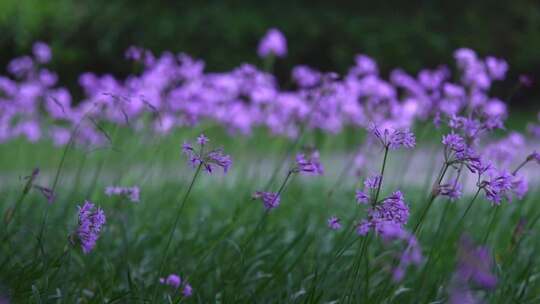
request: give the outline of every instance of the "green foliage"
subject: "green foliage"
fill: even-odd
[[[348,160],[332,158],[349,142],[339,137],[326,138],[321,153],[329,174],[319,178],[295,178],[284,193],[281,206],[265,216],[260,203],[251,199],[252,191],[265,187],[273,169],[291,143],[261,135],[248,139],[227,140],[220,130],[205,129],[214,144],[224,144],[225,150],[233,155],[235,164],[227,177],[202,175],[195,185],[174,237],[165,273],[178,273],[193,285],[196,296],[184,302],[253,303],[319,303],[339,300],[343,303],[427,303],[446,300],[448,287],[454,271],[458,237],[464,232],[481,243],[493,218],[494,224],[487,242],[496,258],[497,289],[489,293],[479,291],[478,296],[494,303],[534,303],[539,300],[540,285],[535,278],[540,270],[536,257],[540,244],[534,233],[540,215],[537,202],[538,192],[530,193],[525,200],[501,205],[498,213],[483,199],[477,200],[463,221],[459,222],[470,197],[452,203],[438,198],[417,235],[429,264],[422,267],[410,267],[403,283],[391,283],[389,267],[400,249],[383,243],[379,238],[373,238],[365,253],[361,250],[364,240],[351,232],[362,211],[353,200],[356,178],[348,177],[340,183],[335,180]],[[160,137],[131,134],[131,130],[122,130],[113,137],[114,148],[90,151],[68,150],[60,177],[57,202],[49,206],[35,190],[24,200],[6,241],[5,225],[0,230],[0,295],[8,289],[14,303],[38,302],[45,303],[142,303],[150,300],[164,246],[179,203],[194,173],[180,154],[180,142],[192,138],[202,130],[186,130],[173,136]],[[63,157],[61,148],[52,148],[47,143],[34,144],[18,141],[0,150],[2,175],[0,215],[19,197],[26,181],[16,177],[28,175],[33,167],[40,166],[42,171],[36,183],[50,184]],[[76,206],[89,198],[106,210],[107,224],[95,250],[87,255],[69,245],[68,236],[76,227]],[[426,204],[427,189],[409,185],[400,174],[388,174],[383,192],[401,185],[412,214],[408,227],[412,230]],[[141,186],[141,200],[138,204],[104,196],[104,187],[112,184]],[[407,168],[406,153],[393,153],[389,159],[389,173],[419,169]],[[326,228],[326,218],[335,214],[342,216],[345,229],[335,232]],[[175,297],[170,287],[158,286],[159,303],[166,302],[167,295]],[[524,234],[516,234],[515,227],[525,219]],[[272,187],[279,185],[282,175],[278,175]],[[307,133],[306,143],[314,139]],[[368,269],[363,257],[369,257]]]

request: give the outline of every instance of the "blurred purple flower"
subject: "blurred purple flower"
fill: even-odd
[[[333,216],[328,219],[328,227],[333,230],[339,230],[342,226],[341,221],[338,217],[334,216]]]
[[[180,287],[182,281],[180,277],[181,276],[179,276],[175,274],[170,274],[165,278],[160,278],[159,281],[162,284],[168,285],[176,289]]]
[[[508,69],[508,65],[506,61],[490,56],[485,59],[487,69],[492,79],[499,80],[504,79],[507,71]]]
[[[86,200],[83,206],[79,206],[78,223],[77,235],[82,249],[85,254],[89,253],[94,248],[99,237],[101,232],[102,228],[106,221],[105,212],[100,208],[95,208],[94,204]]]
[[[34,185],[34,189],[35,188],[47,199],[48,203],[53,203],[55,200],[56,196],[53,190],[49,188],[37,185]]]
[[[35,42],[33,46],[33,54],[37,62],[42,63],[47,63],[51,60],[52,56],[52,53],[50,48],[46,43],[42,42]]]
[[[491,271],[494,263],[491,255],[486,247],[477,247],[473,244],[472,240],[464,236],[460,241],[460,245],[458,253],[458,263],[456,273],[460,281],[465,283],[467,282],[471,282],[482,288],[488,289],[492,289],[496,286],[497,278]]]
[[[370,199],[369,195],[364,192],[360,190],[356,190],[355,199],[356,197],[356,202],[359,204],[368,204],[368,203]]]
[[[260,41],[258,47],[258,55],[263,58],[267,57],[271,55],[278,57],[283,57],[287,55],[287,42],[285,36],[277,29],[271,27],[266,33]]]
[[[265,209],[268,211],[278,207],[280,204],[280,197],[277,193],[273,192],[269,192],[257,191],[253,196],[253,198],[257,199],[261,199],[262,202]]]
[[[377,189],[380,185],[382,180],[382,176],[380,175],[375,175],[367,178],[364,182],[364,186],[369,189]]]
[[[455,180],[451,180],[449,184],[443,184],[439,186],[439,194],[443,196],[447,196],[449,199],[453,201],[458,199],[461,198],[462,194],[462,185],[457,182],[459,181]]]
[[[297,154],[296,159],[296,166],[293,171],[308,175],[324,175],[324,168],[321,163],[320,160],[319,152],[315,150],[306,156],[307,155],[303,153]]]
[[[204,134],[200,134],[198,138],[197,137],[197,142],[200,146],[204,146],[205,144],[209,142],[209,140]]]
[[[191,297],[193,293],[193,291],[192,287],[189,283],[185,283],[183,288],[182,291],[182,295],[185,297]]]
[[[128,197],[131,202],[135,202],[136,203],[140,202],[140,190],[138,186],[129,187],[109,186],[105,189],[105,193],[108,197],[115,195]]]

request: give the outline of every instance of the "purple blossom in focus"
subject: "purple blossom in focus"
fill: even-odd
[[[203,147],[209,142],[209,139],[203,135],[200,135],[197,140],[200,148],[196,149],[190,144],[186,142],[182,145],[182,149],[184,153],[188,156],[189,161],[193,167],[202,166],[204,170],[211,174],[214,172],[214,168],[217,166],[222,168],[224,173],[226,174],[232,165],[232,158],[228,155],[224,154],[223,149],[220,148],[208,151],[209,152],[204,151]]]
[[[285,57],[287,54],[287,42],[285,37],[282,32],[277,29],[273,28],[268,30],[259,43],[258,48],[258,55],[263,58],[267,57],[271,55],[277,57]]]
[[[382,129],[378,128],[375,124],[371,124],[369,128],[368,127],[369,132],[379,140],[385,148],[389,148],[393,150],[397,149],[401,147],[408,148],[414,148],[416,144],[416,140],[414,134],[407,129],[402,130],[398,130],[391,128],[386,128]]]
[[[335,216],[333,216],[328,219],[328,227],[333,230],[338,230],[342,227],[341,220]]]
[[[374,229],[376,232],[384,234],[389,225],[395,225],[391,228],[402,229],[408,220],[409,216],[409,209],[404,200],[403,194],[399,191],[395,191],[392,195],[386,198],[379,204],[372,207],[368,210],[368,215],[367,219],[362,221],[357,227],[358,234],[363,235],[367,233],[370,229]]]
[[[269,211],[278,207],[280,203],[280,195],[274,192],[270,192],[256,191],[252,198],[261,199],[262,202],[264,207],[267,211]]]
[[[86,200],[83,206],[79,206],[78,223],[77,235],[82,249],[85,254],[89,253],[94,248],[99,237],[101,232],[102,228],[106,221],[105,212],[100,208],[95,208],[94,204]]]
[[[513,186],[512,180],[514,176],[509,173],[505,171],[500,171],[492,170],[489,174],[488,180],[482,181],[479,185],[484,191],[487,199],[495,205],[499,205],[507,193],[507,192],[512,190]]]

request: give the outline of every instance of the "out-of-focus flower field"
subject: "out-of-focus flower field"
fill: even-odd
[[[0,231],[0,303],[212,303],[536,303],[540,301],[539,266],[537,262],[540,166],[540,114],[512,114],[508,106],[514,92],[495,94],[498,81],[504,80],[511,63],[464,47],[454,51],[454,61],[411,74],[397,68],[387,75],[380,74],[377,62],[363,53],[352,59],[350,70],[342,75],[299,65],[292,70],[289,83],[278,82],[272,72],[275,62],[288,55],[287,38],[277,29],[269,29],[256,50],[263,64],[244,64],[225,72],[206,71],[204,60],[169,52],[159,54],[135,45],[125,52],[126,65],[132,65],[134,73],[125,78],[83,72],[78,79],[84,96],[79,100],[58,82],[56,73],[47,67],[54,54],[45,42],[36,42],[28,55],[13,59],[0,79],[0,188],[2,224]],[[515,91],[536,86],[533,80],[525,74],[515,80]]]

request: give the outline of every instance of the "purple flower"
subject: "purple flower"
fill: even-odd
[[[531,87],[533,85],[533,81],[531,77],[530,76],[525,74],[521,74],[519,77],[519,83],[524,87]]]
[[[320,157],[318,151],[312,151],[307,158],[305,154],[301,153],[296,156],[296,166],[294,171],[307,175],[320,175],[324,174],[324,168],[320,162]]]
[[[128,197],[131,202],[135,202],[136,203],[140,201],[140,190],[138,186],[129,187],[109,186],[105,189],[105,194],[110,197],[114,195]]]
[[[212,173],[213,171],[213,166],[217,166],[222,168],[224,173],[227,173],[230,168],[232,164],[232,160],[230,156],[225,154],[224,154],[222,149],[216,149],[216,150],[208,152],[205,158],[204,159],[203,164],[205,168],[208,173]]]
[[[508,65],[506,61],[489,56],[490,57],[487,57],[485,61],[487,69],[492,79],[497,80],[501,80],[505,78],[506,73],[508,69]]]
[[[364,192],[360,190],[356,190],[356,192],[355,197],[358,204],[368,204],[370,198],[369,195]]]
[[[191,297],[193,293],[192,287],[189,283],[185,283],[182,291],[182,295],[185,297]]]
[[[90,252],[95,246],[98,239],[100,235],[101,230],[106,221],[105,212],[100,208],[95,208],[94,204],[86,200],[83,206],[79,206],[79,211],[78,220],[79,226],[77,231],[77,235],[81,245],[82,250],[86,254]]]
[[[461,239],[458,255],[457,275],[462,282],[471,282],[482,288],[491,289],[495,287],[497,282],[497,278],[490,270],[493,265],[493,259],[486,247],[475,247],[472,241],[468,238],[465,237]]]
[[[367,178],[364,182],[365,187],[369,189],[377,189],[380,185],[382,180],[382,176],[380,175],[375,175]]]
[[[125,58],[130,60],[137,61],[141,60],[144,51],[142,48],[135,46],[131,46],[126,50],[125,54]]]
[[[539,165],[540,163],[540,153],[536,151],[534,151],[534,152],[530,154],[527,158],[528,161],[536,161]]]
[[[401,130],[390,128],[379,129],[375,124],[371,124],[368,129],[372,135],[376,137],[381,142],[384,147],[389,148],[393,150],[397,149],[401,147],[407,148],[411,148],[415,147],[416,143],[414,134],[407,129]]]
[[[180,287],[182,281],[180,277],[178,275],[174,274],[170,274],[165,278],[160,278],[159,281],[162,284],[168,285],[176,289]]]
[[[442,143],[452,151],[456,153],[460,153],[464,151],[467,147],[467,146],[464,139],[459,135],[454,133],[449,133],[451,134],[444,135],[442,141]]]
[[[37,62],[42,63],[47,63],[51,60],[52,56],[52,53],[50,48],[46,43],[42,42],[35,42],[33,46],[33,54]]]
[[[513,186],[512,180],[514,176],[509,173],[505,171],[498,172],[494,171],[491,172],[488,180],[481,182],[479,186],[484,190],[487,199],[495,205],[499,205],[507,193],[508,191],[512,190]]]
[[[266,210],[269,211],[273,209],[278,207],[280,203],[280,197],[277,193],[273,192],[268,192],[258,191],[252,196],[257,199],[261,199]]]
[[[457,179],[450,182],[451,183],[440,185],[439,188],[439,193],[440,195],[449,197],[451,201],[453,201],[459,199],[462,195],[462,185],[458,183]]]
[[[357,234],[362,236],[367,234],[370,231],[371,227],[371,223],[367,220],[363,220],[357,224],[356,229]]]
[[[357,233],[363,235],[373,228],[377,232],[383,234],[388,234],[389,229],[392,228],[393,233],[401,233],[403,226],[408,221],[409,215],[409,209],[404,200],[403,194],[399,191],[395,191],[392,195],[384,199],[380,204],[370,208],[368,211],[368,216],[367,220],[363,220],[357,227]]]
[[[34,189],[35,188],[47,199],[48,203],[53,203],[56,197],[56,196],[53,190],[49,188],[37,185],[34,185]]]
[[[304,88],[308,87],[312,87],[321,81],[322,77],[321,73],[307,66],[301,65],[293,68],[292,73],[292,78],[299,86]]]
[[[200,134],[198,138],[197,139],[197,143],[202,146],[204,146],[207,142],[208,144],[209,140],[204,134]]]
[[[202,134],[196,139],[201,149],[196,150],[191,144],[186,142],[182,145],[182,149],[184,153],[188,156],[189,161],[193,167],[198,167],[196,166],[202,165],[205,171],[209,173],[213,173],[215,166],[221,167],[226,174],[232,165],[232,158],[228,155],[224,154],[223,149],[220,148],[206,152],[203,150],[203,146],[209,142],[208,138]]]
[[[338,217],[334,216],[333,216],[328,219],[328,227],[333,230],[337,230],[341,228],[342,226],[341,221]]]
[[[393,279],[395,282],[399,282],[403,280],[407,267],[412,264],[416,265],[420,265],[423,259],[422,251],[418,241],[414,235],[407,232],[400,238],[406,241],[406,246],[405,250],[401,254],[398,266],[393,270]]]
[[[264,36],[259,43],[258,48],[258,55],[263,58],[267,57],[271,55],[277,57],[283,57],[287,55],[287,42],[285,37],[282,32],[274,28],[270,28]]]
[[[528,191],[528,183],[525,177],[521,176],[514,176],[513,180],[512,181],[512,186],[511,191],[513,195],[514,195],[520,200],[524,198]],[[509,194],[505,195],[510,203],[513,199],[513,196]]]

